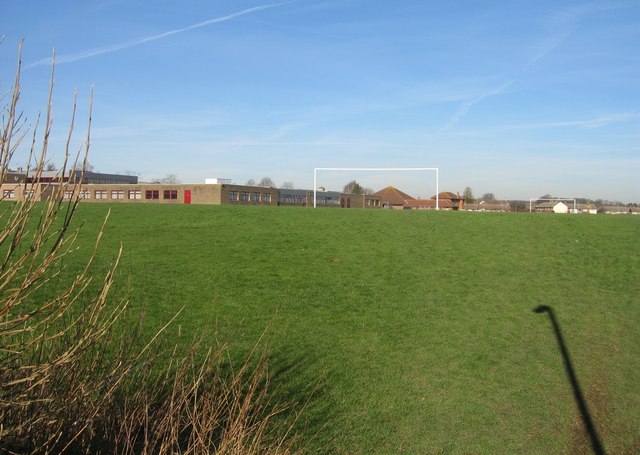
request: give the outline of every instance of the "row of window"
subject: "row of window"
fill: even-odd
[[[142,200],[142,190],[111,190],[110,195],[112,200],[124,200],[125,198],[131,200]],[[178,190],[163,190],[162,195],[164,200],[178,200]],[[99,200],[105,200],[109,198],[109,190],[94,190],[93,195],[94,199]],[[146,190],[144,195],[147,200],[155,200],[160,199],[160,190]],[[16,194],[14,189],[1,191],[3,199],[15,199]],[[88,190],[80,190],[77,194],[80,199],[91,199],[91,192]],[[63,199],[73,199],[75,192],[72,190],[66,190],[63,195]],[[24,191],[24,198],[33,197],[35,191],[31,190]]]
[[[3,190],[2,195],[3,199],[15,199],[15,190],[11,189],[12,190]],[[24,197],[27,198],[31,198],[35,195],[33,190],[27,190],[25,191],[24,192]]]
[[[234,191],[229,191],[229,202],[238,202],[271,203],[271,193],[264,192]],[[143,195],[143,190],[110,190],[110,195],[112,200],[141,200]],[[306,204],[306,197],[299,195],[281,195],[279,203],[302,204]],[[160,190],[144,190],[144,199],[149,200],[160,200]],[[162,199],[167,200],[178,200],[178,190],[162,190]],[[317,199],[317,204],[322,205],[336,205],[340,204],[337,198],[326,197]],[[109,190],[94,190],[93,195],[95,200],[107,200],[109,195]],[[79,199],[91,199],[91,192],[88,190],[79,190],[78,195]],[[15,190],[3,190],[3,199],[15,199]],[[380,201],[376,199],[367,199],[365,205],[371,207],[380,207]],[[70,199],[74,197],[74,190],[66,190],[64,194],[64,199]],[[26,199],[34,196],[34,190],[26,190],[24,195]]]
[[[339,201],[337,198],[325,197],[324,198],[321,197],[317,198],[316,203],[318,205],[339,205]]]
[[[150,200],[155,200],[159,199],[160,194],[160,190],[145,190],[145,199]],[[177,200],[177,190],[163,190],[163,199],[168,200]],[[141,199],[141,196],[136,198]]]
[[[280,203],[291,204],[306,204],[307,200],[307,196],[301,195],[281,194],[279,198]]]
[[[243,191],[229,191],[229,202],[248,202],[250,201],[256,203],[271,203],[271,193],[266,193]]]

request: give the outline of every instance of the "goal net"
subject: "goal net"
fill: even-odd
[[[314,171],[313,207],[316,208],[318,191],[324,191],[328,188],[337,188],[340,192],[345,182],[340,185],[340,179],[356,180],[356,177],[360,179],[359,183],[364,187],[381,188],[391,185],[416,194],[418,199],[428,199],[435,189],[436,209],[439,210],[439,169],[435,167],[425,168],[332,168],[316,167]]]

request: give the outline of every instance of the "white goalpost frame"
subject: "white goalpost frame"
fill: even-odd
[[[573,201],[573,213],[576,213],[576,199],[574,198],[531,198],[529,199],[530,205],[529,209],[530,208],[529,212],[532,213],[532,205],[533,201],[561,201],[559,202],[566,201]]]
[[[317,172],[320,171],[393,171],[434,171],[436,178],[436,210],[439,210],[439,168],[432,167],[430,168],[325,168],[319,167],[314,169],[314,184],[313,207],[316,208],[317,192],[318,187],[317,184]]]

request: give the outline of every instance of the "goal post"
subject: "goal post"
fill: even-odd
[[[421,168],[341,168],[315,167],[314,172],[313,208],[316,208],[317,204],[317,192],[318,188],[317,177],[318,171],[357,172],[389,172],[420,171],[435,172],[436,188],[436,210],[439,210],[439,168],[435,167]]]
[[[532,212],[533,204],[534,201],[556,201],[560,202],[567,201],[572,201],[573,203],[573,212],[571,213],[576,213],[576,199],[574,198],[530,198],[529,201],[530,202],[529,206],[529,210],[530,214]]]

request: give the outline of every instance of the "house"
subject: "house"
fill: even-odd
[[[458,210],[464,207],[464,201],[460,195],[452,192],[441,192],[436,196],[432,196],[432,198],[427,200],[421,199],[415,199],[407,201],[403,206],[403,209],[408,210],[432,210],[436,209],[445,210]]]
[[[565,203],[561,202],[557,202],[553,207],[552,209],[554,213],[560,213],[565,214],[569,212],[569,208],[568,207]]]
[[[458,193],[446,192],[442,192],[438,194],[439,205],[441,209],[450,210],[459,210],[464,208],[464,200],[462,196]],[[434,195],[431,199],[437,199]]]
[[[539,212],[560,213],[569,213],[569,208],[564,202],[555,200],[544,200],[546,201],[541,201],[533,205],[533,211]]]
[[[436,210],[436,199],[414,199],[412,200],[406,201],[402,208],[405,210]]]
[[[407,202],[411,201],[416,199],[393,186],[389,186],[375,193],[374,196],[379,198],[383,207],[389,208],[402,209]]]
[[[596,205],[591,203],[587,203],[583,204],[576,204],[576,208],[571,210],[572,213],[593,214],[597,214],[598,210]]]
[[[474,211],[505,212],[511,212],[511,207],[508,201],[482,201],[475,203],[464,203],[464,210],[470,211]]]
[[[625,205],[604,205],[602,208],[602,212],[608,214],[629,214],[636,215],[640,214],[640,208],[636,207],[629,207]]]
[[[464,201],[459,194],[448,192],[439,192],[437,199],[435,195],[430,199],[413,199],[405,201],[402,207],[405,210],[433,210],[437,209],[446,210],[460,210],[464,205]]]

